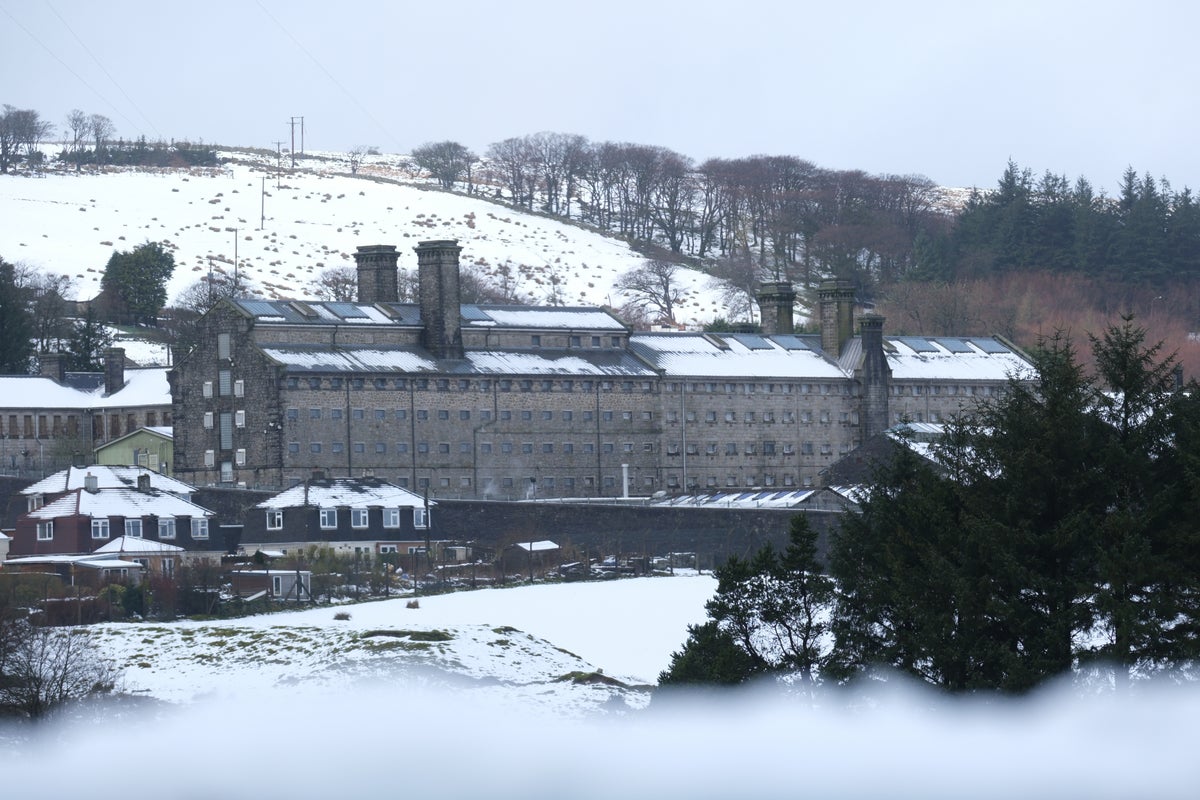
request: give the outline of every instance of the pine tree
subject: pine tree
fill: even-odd
[[[28,374],[33,349],[31,338],[33,334],[33,322],[29,308],[30,297],[28,289],[20,279],[16,267],[0,258],[0,374]]]
[[[89,306],[84,319],[75,321],[70,335],[67,348],[66,370],[89,372],[102,370],[104,351],[111,345],[112,337],[107,328],[98,322],[93,308]]]
[[[175,268],[174,256],[157,242],[147,242],[128,252],[115,252],[110,258],[101,281],[101,294],[110,310],[117,319],[142,324],[155,324],[158,313],[166,303],[166,285]]]

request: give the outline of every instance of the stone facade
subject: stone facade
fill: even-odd
[[[844,283],[821,287],[821,336],[680,333],[636,334],[600,309],[461,305],[457,296],[457,244],[431,241],[416,248],[422,284],[419,305],[373,299],[389,282],[377,272],[393,268],[389,248],[359,248],[360,304],[229,300],[202,318],[200,345],[178,360],[170,376],[175,426],[175,474],[198,485],[238,485],[281,489],[320,472],[330,476],[374,475],[406,488],[441,498],[611,497],[712,489],[818,486],[822,472],[872,434],[901,419],[940,420],[967,409],[976,397],[1002,391],[1010,373],[1028,362],[1016,349],[999,339],[887,339],[881,317],[862,316],[863,335],[853,336],[853,294]],[[771,286],[765,294],[772,303],[787,295],[787,287]],[[785,325],[789,315],[774,307],[772,319]]]

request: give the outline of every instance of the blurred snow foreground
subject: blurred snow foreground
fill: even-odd
[[[134,695],[183,703],[120,700],[77,708],[30,736],[0,735],[0,769],[6,797],[127,797],[130,783],[92,769],[62,769],[119,742],[128,776],[160,797],[366,797],[370,796],[559,798],[904,797],[1194,797],[1197,777],[1191,732],[1200,713],[1200,690],[1191,686],[1140,685],[1128,696],[1085,692],[1068,683],[1020,700],[946,698],[894,678],[863,692],[823,694],[816,702],[780,688],[762,686],[727,692],[674,692],[649,700],[648,684],[682,644],[688,623],[699,622],[715,585],[708,575],[485,591],[421,598],[418,610],[401,600],[215,622],[101,626],[95,631],[105,650],[126,668],[126,688]]]

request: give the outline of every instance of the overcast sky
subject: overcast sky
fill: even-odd
[[[72,107],[109,116],[123,137],[177,138],[269,148],[291,136],[289,118],[304,116],[306,149],[346,150],[360,144],[403,153],[427,141],[454,139],[481,153],[490,143],[543,130],[662,146],[696,158],[792,154],[828,168],[925,175],[944,185],[993,187],[1009,159],[1035,171],[1086,177],[1112,194],[1125,167],[1200,189],[1200,152],[1195,137],[1200,66],[1195,44],[1200,5],[1188,0],[1032,2],[843,2],[617,0],[583,3],[519,0],[386,2],[278,0],[196,3],[77,0],[0,0],[0,103],[36,110],[59,127]]]

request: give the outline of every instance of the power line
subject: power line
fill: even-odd
[[[122,95],[151,128],[160,141],[164,138],[162,134],[123,87],[108,71],[103,64],[88,47],[84,41],[78,36],[70,25],[48,1],[47,5],[54,14],[58,18],[87,54],[96,64],[113,85],[119,90]]]
[[[118,116],[122,118],[133,129],[140,132],[140,126],[131,120],[113,103],[101,92],[80,75],[32,32],[27,28],[6,9],[0,8],[8,18],[66,70],[94,94]]]
[[[259,8],[317,67],[351,102],[387,136],[398,145],[398,139],[371,113],[370,109],[365,106],[325,68],[323,64],[275,17],[266,9],[260,1],[256,0],[256,4]]]

